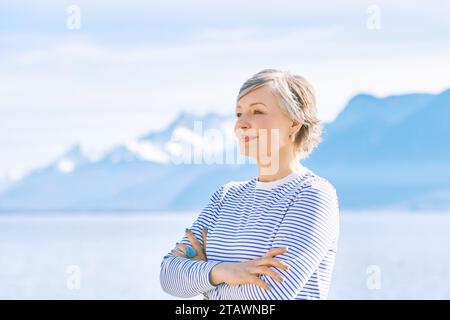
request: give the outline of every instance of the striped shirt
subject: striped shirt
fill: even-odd
[[[213,193],[208,203],[191,226],[191,231],[203,246],[202,229],[205,225],[208,229],[206,246],[207,262],[174,256],[170,253],[164,256],[161,264],[160,281],[162,289],[173,296],[188,298],[203,294],[205,300],[286,300],[327,299],[336,254],[339,231],[339,206],[336,190],[333,185],[304,166],[300,165],[301,170],[276,181],[262,183],[257,177],[244,181],[231,181],[223,185]],[[260,258],[271,249],[288,246],[288,252],[274,257],[289,264],[289,270],[271,267],[285,279],[281,284],[268,275],[259,275],[260,278],[272,288],[268,291],[254,284],[229,285],[224,283],[215,286],[210,283],[210,273],[212,268],[222,262],[238,262]],[[192,246],[185,234],[180,242],[188,246]]]

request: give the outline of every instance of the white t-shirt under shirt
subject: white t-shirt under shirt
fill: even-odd
[[[266,182],[262,182],[258,180],[258,178],[255,179],[256,183],[255,188],[258,189],[264,189],[269,190],[274,188],[280,185],[288,182],[293,180],[299,176],[306,173],[309,170],[305,167],[301,165],[299,170],[295,171],[288,175],[280,179],[274,181]]]

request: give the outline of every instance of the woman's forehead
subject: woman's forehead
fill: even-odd
[[[257,104],[261,104],[269,108],[272,104],[276,103],[275,97],[272,93],[267,87],[263,86],[261,87],[251,91],[239,99],[237,103],[237,107],[235,108],[244,108],[252,106]]]

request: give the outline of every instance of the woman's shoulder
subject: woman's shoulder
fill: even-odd
[[[329,180],[322,176],[308,169],[308,171],[302,178],[298,183],[296,189],[297,193],[296,198],[298,199],[303,198],[301,199],[307,198],[310,203],[317,202],[324,203],[328,203],[332,207],[339,211],[339,201],[337,191],[335,187]]]
[[[336,192],[336,188],[335,187],[329,180],[313,171],[309,169],[307,169],[305,174],[303,175],[298,184],[298,188],[301,189],[311,188],[318,189],[322,189],[330,191]]]
[[[222,185],[221,189],[226,193],[227,192],[241,192],[246,190],[251,187],[254,182],[255,178],[247,180],[231,180]]]
[[[246,190],[251,186],[252,180],[252,179],[248,180],[232,180],[220,185],[215,191],[213,194],[213,198],[215,198],[215,200],[220,200],[224,199],[227,194],[234,193],[238,193],[242,192]]]

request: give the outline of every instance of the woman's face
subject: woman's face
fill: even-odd
[[[292,124],[294,123],[281,109],[278,105],[277,98],[269,91],[271,90],[265,85],[248,93],[239,100],[236,107],[236,116],[235,133],[239,143],[241,152],[243,155],[252,157],[256,160],[263,160],[271,157],[276,151],[279,156],[281,150],[292,147],[292,142],[289,136],[293,130]]]

